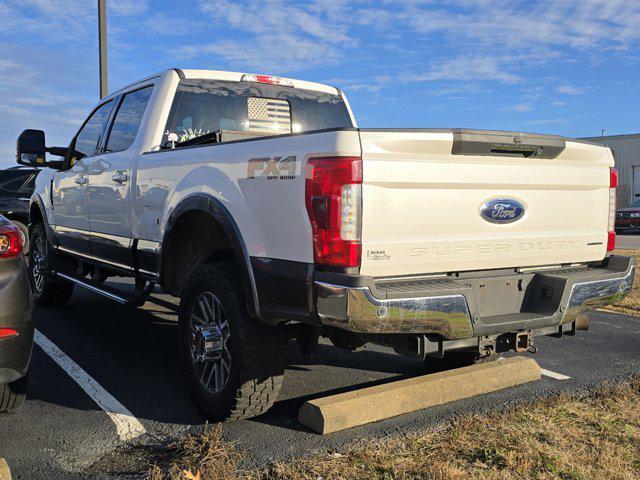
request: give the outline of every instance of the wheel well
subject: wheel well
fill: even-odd
[[[31,205],[29,215],[29,219],[28,221],[30,224],[43,223],[43,218],[42,213],[39,207],[35,204],[35,203]]]
[[[161,270],[161,277],[164,289],[174,294],[179,294],[190,276],[202,265],[209,262],[223,259],[227,260],[242,261],[236,258],[232,244],[223,226],[211,215],[205,212],[197,210],[192,210],[184,213],[175,221],[167,237],[163,242]]]

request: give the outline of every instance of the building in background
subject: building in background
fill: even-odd
[[[593,137],[583,138],[586,140],[604,144],[612,149],[617,169],[619,173],[619,186],[617,192],[617,200],[619,208],[626,207],[636,200],[640,200],[640,134],[634,134]]]

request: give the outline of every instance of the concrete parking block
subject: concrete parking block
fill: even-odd
[[[0,480],[11,480],[12,478],[10,470],[8,465],[6,461],[2,458],[0,458]]]
[[[541,369],[535,360],[525,357],[512,357],[503,361],[476,365],[398,381],[308,401],[301,407],[298,417],[299,422],[312,430],[322,434],[326,434],[426,408],[539,380],[541,376]]]

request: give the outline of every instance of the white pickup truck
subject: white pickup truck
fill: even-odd
[[[584,311],[622,299],[633,283],[635,259],[610,254],[615,242],[614,223],[617,176],[611,151],[601,145],[555,136],[495,131],[414,129],[359,129],[344,94],[335,87],[276,77],[216,71],[173,69],[142,80],[101,99],[67,147],[46,147],[44,131],[25,130],[17,142],[18,163],[52,167],[39,174],[30,212],[30,265],[36,302],[51,307],[67,302],[75,285],[128,305],[142,305],[155,285],[180,298],[179,320],[180,351],[189,388],[204,414],[212,420],[250,417],[266,411],[277,398],[284,372],[287,338],[296,338],[306,352],[314,348],[320,335],[349,350],[373,341],[424,362],[451,361],[458,364],[490,360],[505,351],[535,351],[534,335],[569,336],[589,323]],[[136,291],[126,293],[103,282],[110,276],[135,277]],[[47,151],[65,160],[47,160]]]

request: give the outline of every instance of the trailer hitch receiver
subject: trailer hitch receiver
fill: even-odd
[[[530,350],[532,344],[531,339],[532,335],[528,332],[520,332],[515,334],[515,352],[524,352]]]

